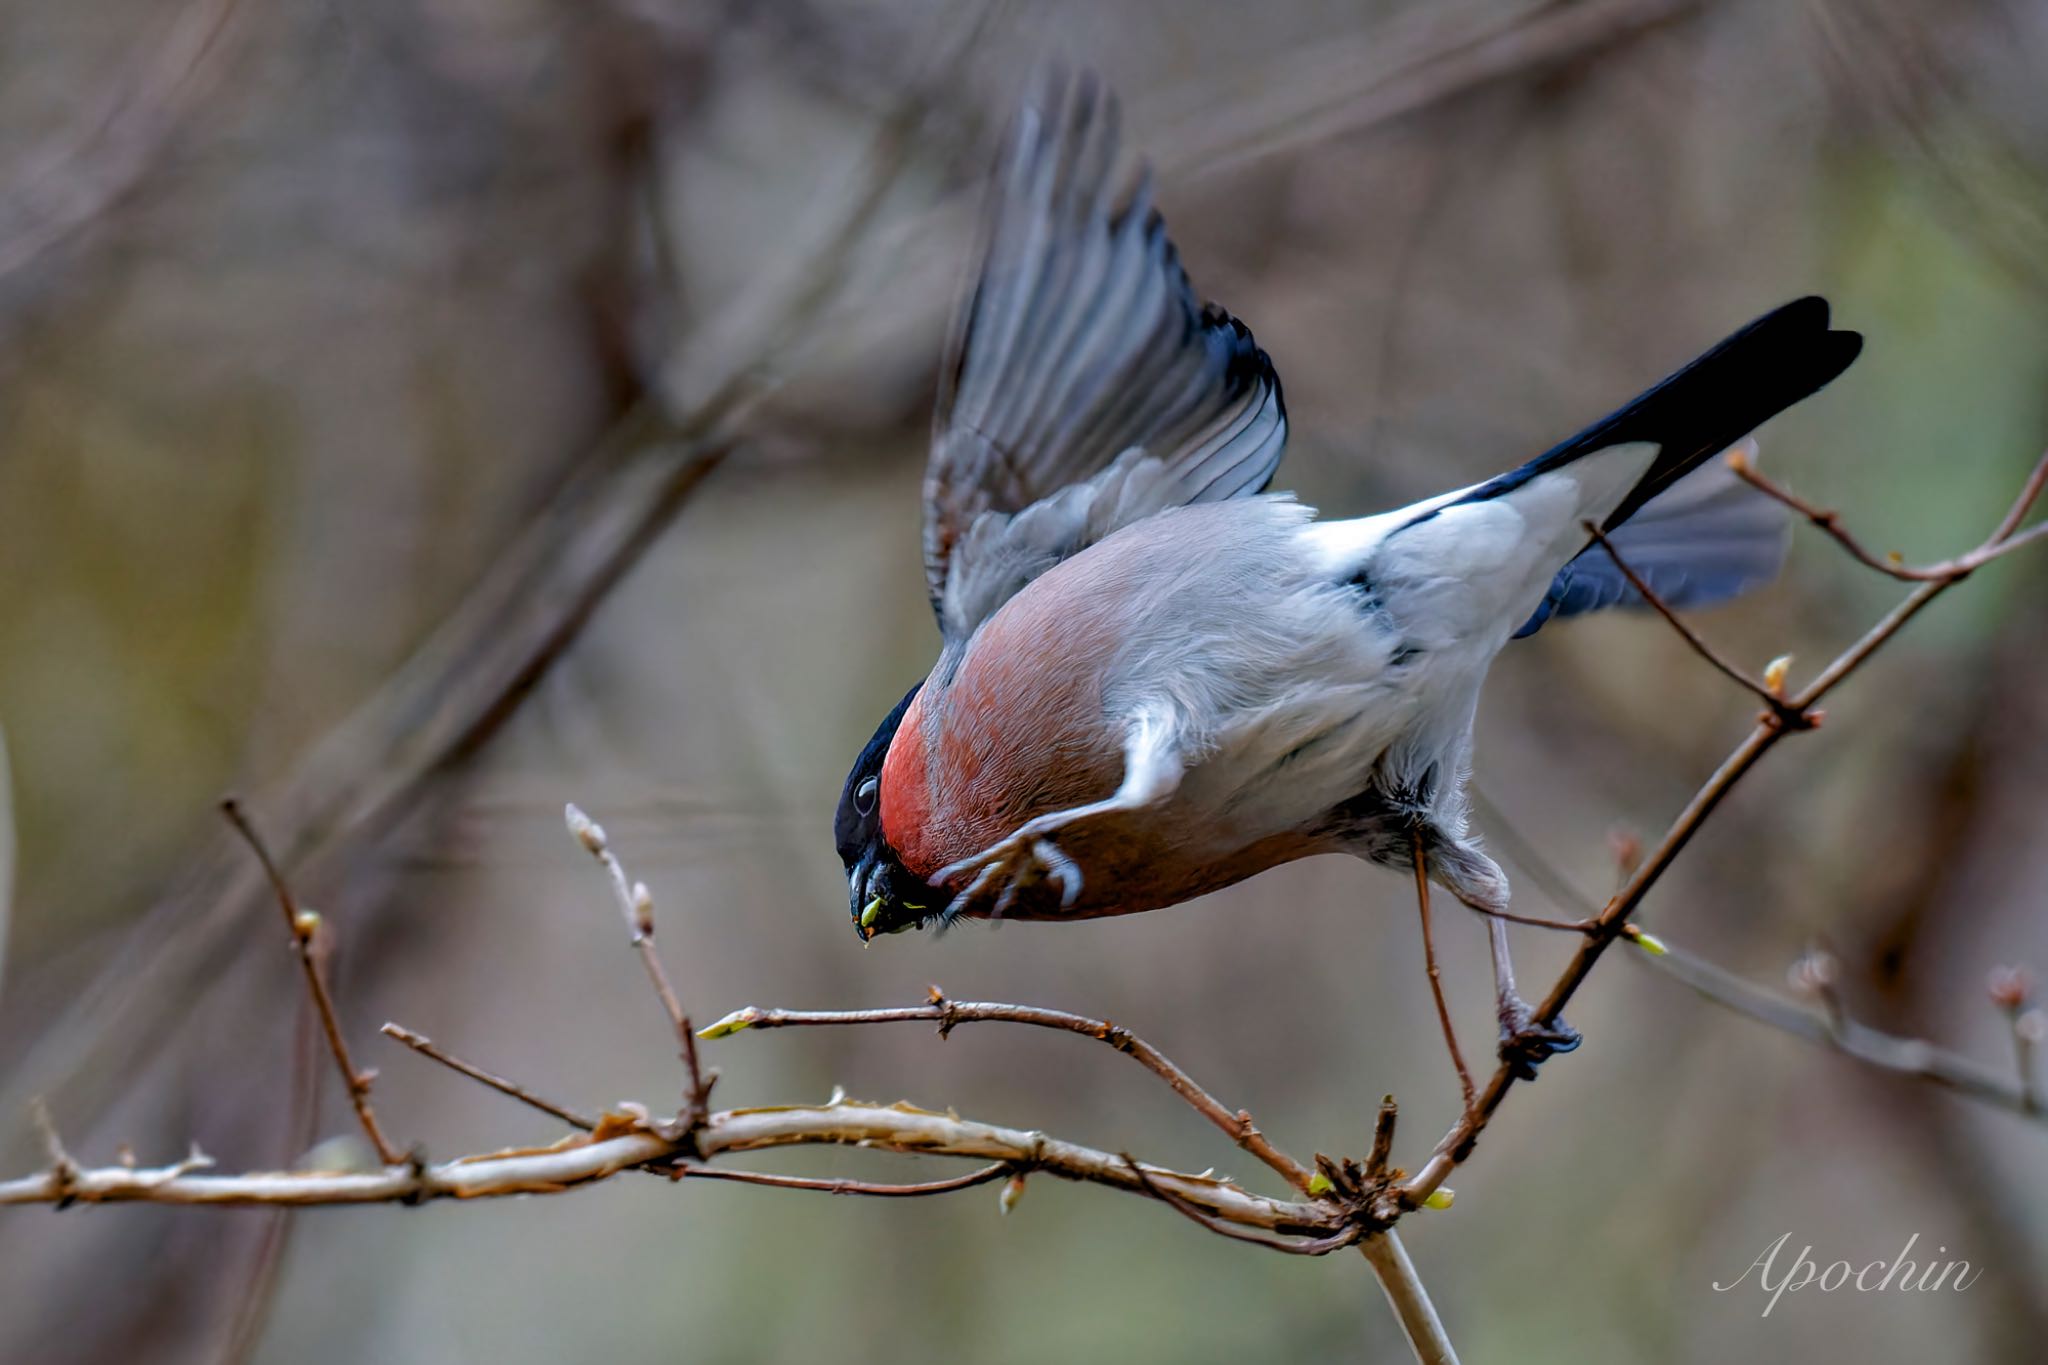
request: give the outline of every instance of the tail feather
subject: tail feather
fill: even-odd
[[[1822,297],[1808,296],[1784,305],[1748,324],[1626,405],[1524,465],[1473,489],[1459,501],[1476,502],[1502,496],[1538,477],[1609,447],[1646,442],[1659,446],[1656,460],[1606,521],[1603,529],[1615,529],[1673,483],[1783,410],[1813,394],[1843,372],[1859,355],[1863,339],[1857,332],[1829,329],[1829,305]]]

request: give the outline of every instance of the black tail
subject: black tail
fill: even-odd
[[[1822,297],[1808,296],[1784,305],[1748,324],[1626,405],[1524,465],[1473,490],[1464,501],[1479,501],[1502,495],[1533,478],[1607,447],[1649,441],[1662,447],[1658,459],[1604,525],[1615,528],[1668,486],[1784,409],[1813,394],[1841,374],[1859,355],[1863,339],[1857,332],[1829,329],[1829,305]]]

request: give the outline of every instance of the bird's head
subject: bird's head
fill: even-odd
[[[940,918],[948,893],[931,888],[924,880],[907,870],[885,836],[883,820],[883,768],[892,742],[922,684],[912,687],[882,722],[856,760],[844,786],[835,817],[835,840],[848,876],[850,911],[857,934],[864,944],[877,935],[921,927]]]

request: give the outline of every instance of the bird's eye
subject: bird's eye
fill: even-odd
[[[878,790],[878,778],[871,776],[860,783],[854,792],[854,801],[858,814],[863,817],[872,815],[876,806]]]

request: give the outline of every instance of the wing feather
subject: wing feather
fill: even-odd
[[[1055,78],[1042,98],[1021,112],[1006,143],[984,224],[978,280],[958,319],[938,408],[926,490],[925,557],[929,590],[947,638],[963,638],[1033,576],[1120,527],[1172,506],[1237,497],[1264,489],[1279,462],[1287,435],[1284,402],[1272,364],[1243,323],[1195,295],[1142,175],[1123,207],[1115,207],[1118,118],[1115,102],[1089,77],[1070,82]]]

